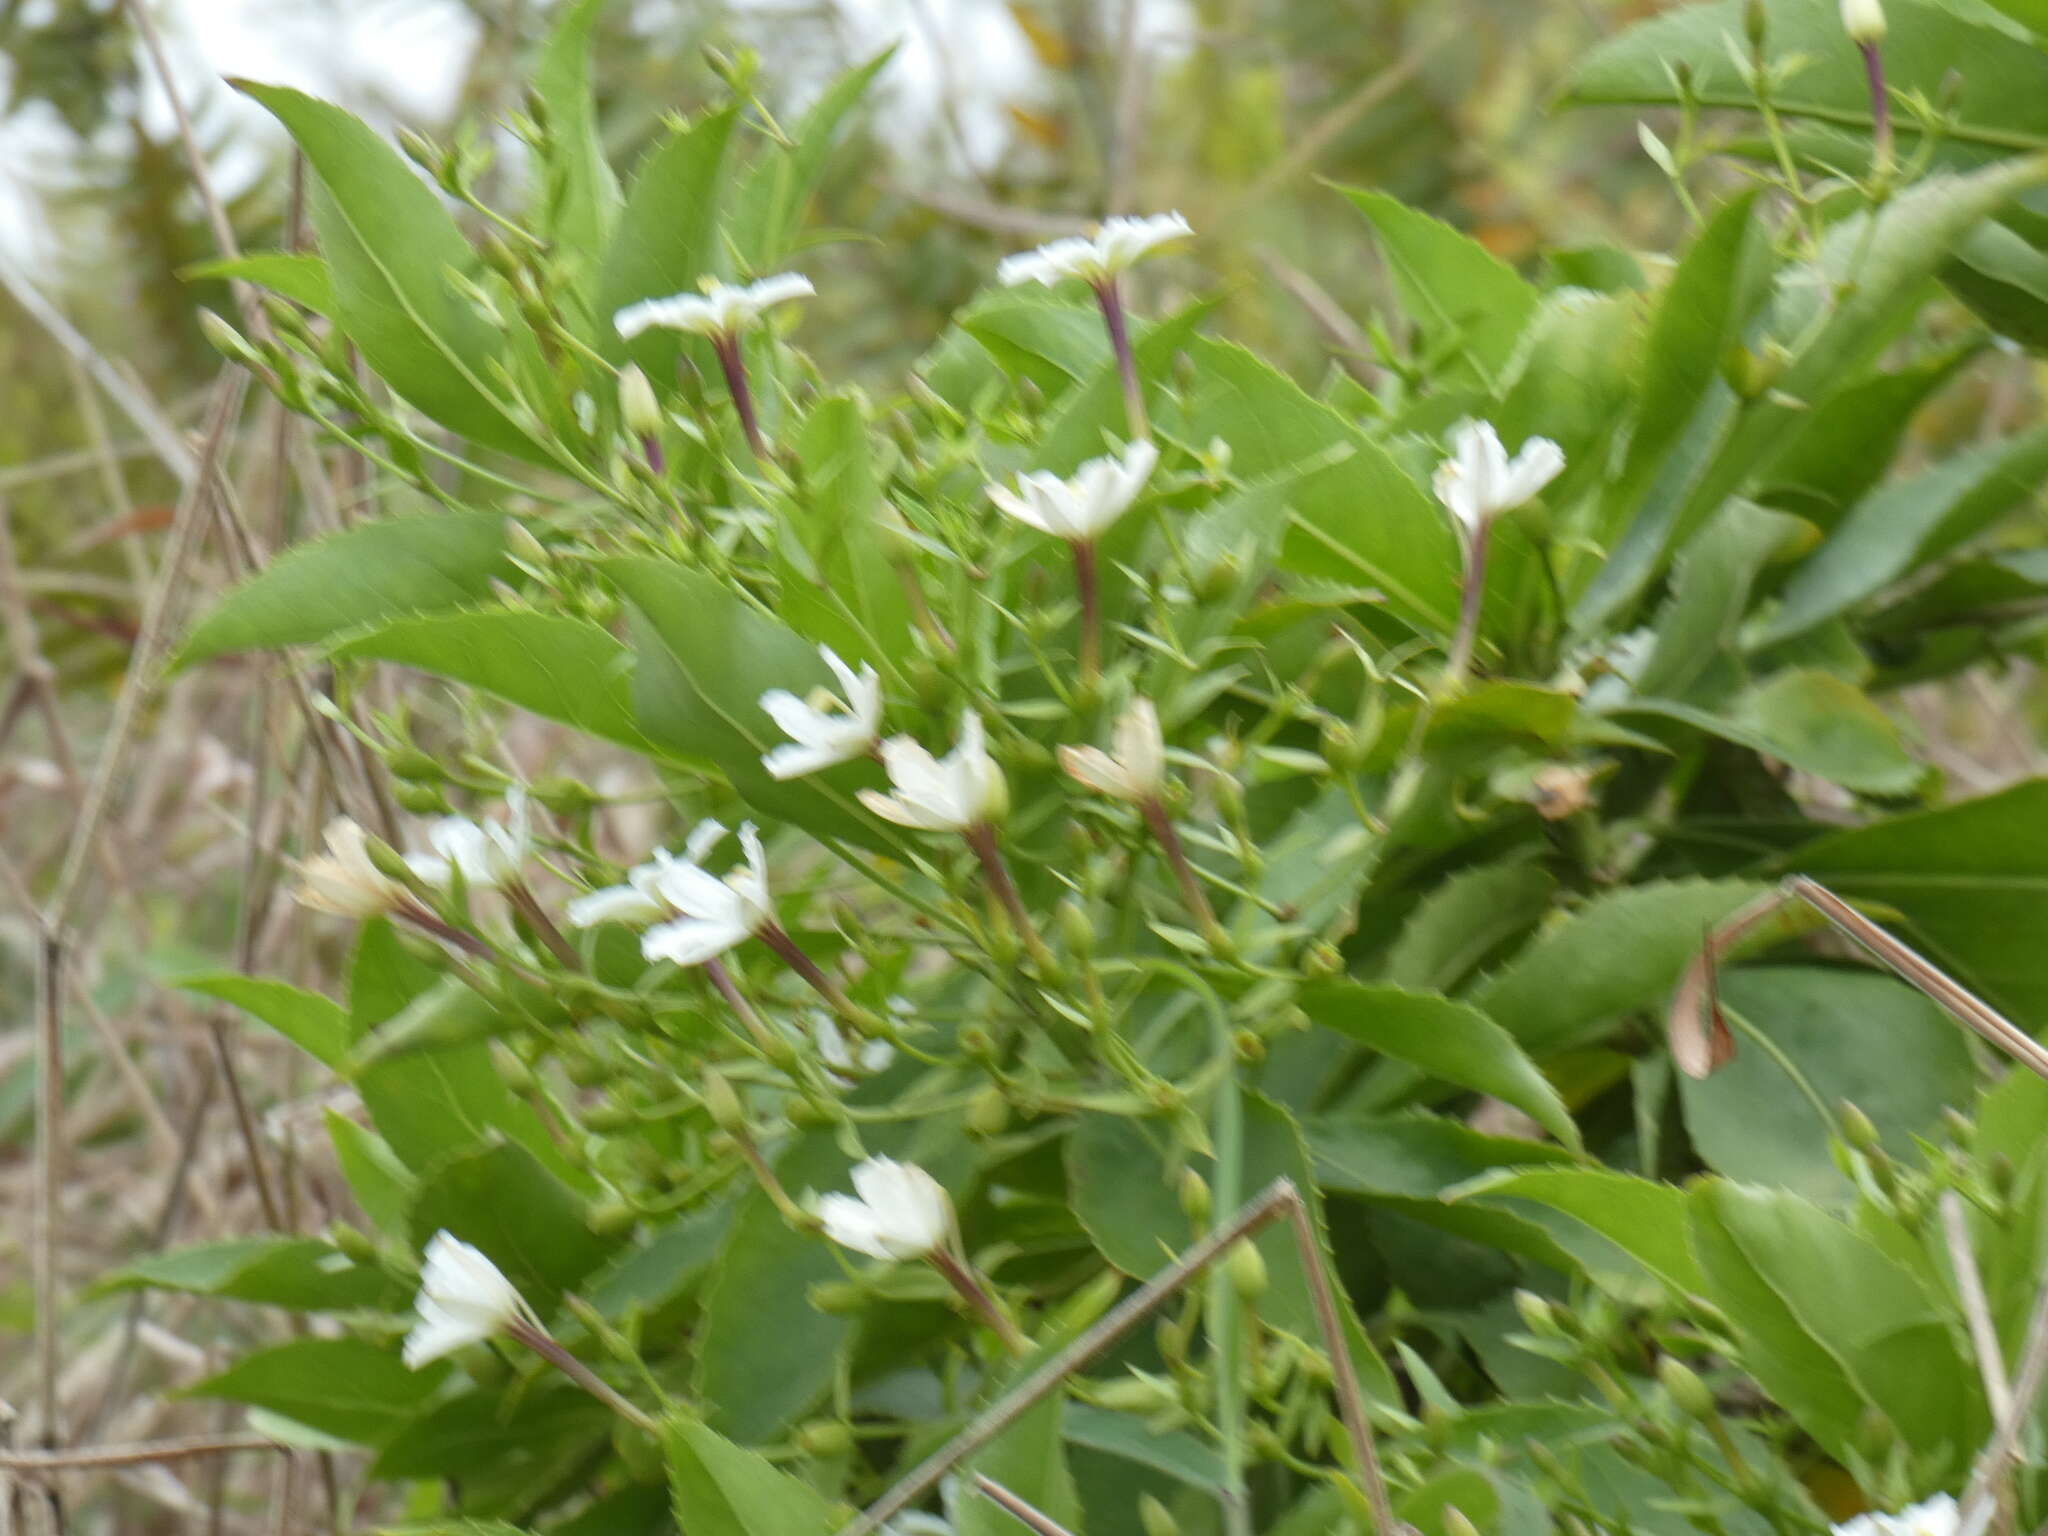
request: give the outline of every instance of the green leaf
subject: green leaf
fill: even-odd
[[[317,255],[279,251],[248,252],[239,257],[211,259],[182,267],[178,275],[188,280],[239,279],[267,288],[320,315],[331,315],[336,307],[328,263]]]
[[[394,1237],[407,1236],[406,1220],[418,1182],[381,1136],[330,1108],[325,1113],[325,1121],[339,1167],[358,1205],[381,1232]]]
[[[1688,431],[1692,441],[1708,444],[1700,456],[1676,455],[1581,598],[1573,620],[1582,629],[1606,617],[1650,580],[1674,542],[1683,540],[1795,437],[1816,403],[1870,363],[1917,308],[1907,297],[1929,278],[1954,243],[2020,193],[2048,179],[2048,156],[2001,164],[1967,175],[1930,177],[1875,212],[1846,219],[1830,230],[1815,261],[1783,273],[1767,325],[1768,338],[1797,349],[1770,391],[1737,407],[1724,386]]]
[[[1069,1199],[1075,1216],[1105,1258],[1124,1274],[1146,1280],[1173,1261],[1193,1240],[1193,1233],[1182,1209],[1167,1154],[1170,1130],[1160,1122],[1111,1113],[1092,1113],[1080,1115],[1063,1146]]]
[[[1787,584],[1780,605],[1757,638],[1757,644],[1771,644],[1800,634],[1845,611],[1934,558],[1982,533],[1999,519],[2031,502],[2048,467],[2048,426],[2002,442],[1964,450],[1919,475],[1881,489],[1859,504]]]
[[[333,277],[333,315],[376,373],[428,416],[482,445],[543,462],[547,456],[492,397],[491,362],[504,354],[503,334],[474,312],[450,283],[449,274],[475,271],[477,258],[436,195],[376,133],[342,109],[287,88],[238,80],[237,87],[272,112],[289,131],[320,179],[310,212]]]
[[[712,1406],[716,1427],[741,1443],[756,1444],[771,1440],[827,1390],[833,1378],[836,1357],[851,1328],[850,1319],[818,1310],[809,1299],[810,1287],[843,1274],[829,1244],[820,1236],[794,1230],[765,1194],[756,1188],[744,1197],[716,1260],[703,1300],[703,1320],[696,1340],[698,1400]],[[784,1188],[798,1194],[843,1186],[849,1161],[829,1132],[812,1132],[793,1144],[775,1166]]]
[[[1093,304],[1037,287],[1026,289],[995,289],[979,295],[953,319],[955,325],[982,346],[1008,374],[1027,379],[1050,400],[1099,372],[1113,358],[1101,314]]]
[[[1678,720],[1854,791],[1880,795],[1904,795],[1914,790],[1927,769],[1906,752],[1894,722],[1864,692],[1831,672],[1788,668],[1739,696],[1720,714],[1666,700],[1636,699],[1617,712],[1624,715],[1647,714]]]
[[[535,67],[532,90],[547,112],[548,130],[540,173],[539,210],[542,228],[557,252],[592,275],[621,205],[620,187],[605,155],[591,80],[591,39],[608,0],[575,0],[561,9]]]
[[[765,816],[793,822],[814,832],[883,848],[900,848],[900,842],[857,807],[853,792],[859,785],[880,783],[871,764],[855,763],[786,783],[773,780],[760,765],[761,754],[783,739],[758,702],[765,691],[781,687],[801,696],[814,686],[837,686],[813,645],[737,596],[715,579],[675,563],[642,556],[603,561],[599,568],[635,606],[643,622],[635,631],[642,658],[635,691],[645,734],[673,756],[718,767],[745,801]]]
[[[1187,343],[1196,379],[1186,409],[1186,437],[1200,443],[1219,436],[1231,445],[1233,474],[1249,480],[1297,468],[1304,461],[1327,457],[1332,461],[1302,477],[1291,495],[1293,519],[1283,547],[1283,564],[1300,574],[1377,588],[1395,615],[1429,632],[1449,632],[1457,609],[1458,559],[1454,535],[1439,508],[1388,454],[1342,415],[1316,400],[1248,351],[1229,344],[1203,339]]]
[[[329,998],[276,981],[225,971],[182,976],[175,981],[180,988],[223,1000],[274,1029],[328,1067],[338,1067],[346,1057],[355,1034],[347,1012]]]
[[[1297,1000],[1316,1024],[1452,1084],[1496,1098],[1523,1111],[1567,1146],[1577,1149],[1581,1144],[1578,1128],[1555,1090],[1506,1031],[1475,1008],[1439,995],[1355,982],[1327,982],[1304,989]]]
[[[1674,1186],[1603,1169],[1529,1168],[1482,1175],[1449,1195],[1453,1201],[1491,1206],[1532,1216],[1545,1210],[1580,1230],[1576,1235],[1559,1222],[1549,1222],[1548,1230],[1592,1272],[1603,1267],[1603,1248],[1616,1249],[1681,1293],[1700,1290],[1703,1278],[1686,1240],[1685,1192]],[[1600,1246],[1588,1249],[1582,1239],[1587,1236],[1600,1240]]]
[[[1462,871],[1434,885],[1414,907],[1387,956],[1384,978],[1393,985],[1414,990],[1452,990],[1508,943],[1530,931],[1549,908],[1557,880],[1536,862],[1511,862]]]
[[[1721,377],[1721,363],[1768,292],[1769,243],[1753,214],[1755,194],[1744,194],[1724,205],[1683,255],[1660,300],[1643,352],[1644,375],[1624,466],[1603,496],[1597,529],[1603,546],[1638,527],[1665,529],[1675,520],[1690,484],[1718,442],[1722,421],[1732,409],[1734,396]],[[1582,630],[1591,629],[1634,590],[1634,583],[1602,583],[1605,560],[1592,566],[1593,578],[1572,621]]]
[[[502,1141],[453,1156],[436,1167],[421,1183],[408,1220],[414,1245],[422,1250],[437,1231],[446,1230],[484,1252],[543,1316],[553,1311],[564,1291],[572,1288],[606,1259],[614,1245],[590,1231],[583,1201],[523,1147]]]
[[[1079,1497],[1065,1459],[1063,1437],[1064,1396],[1055,1392],[1028,1410],[990,1444],[963,1463],[962,1478],[970,1483],[975,1474],[985,1475],[1036,1508],[1069,1531],[1081,1531]],[[959,1536],[1031,1536],[1032,1529],[986,1497],[976,1495],[960,1498],[954,1510],[954,1528]]]
[[[696,1536],[829,1536],[842,1522],[839,1512],[811,1486],[780,1470],[759,1454],[732,1443],[698,1420],[678,1415],[664,1426],[663,1435],[677,1527]]]
[[[1996,332],[2038,353],[2048,349],[2048,254],[2003,224],[1987,223],[1957,245],[1954,256],[1941,270],[1942,281]]]
[[[1821,401],[1809,418],[1770,461],[1763,475],[1765,500],[1831,532],[1846,510],[1879,482],[1896,456],[1916,410],[1978,353],[1978,347],[1965,342],[1888,373],[1876,373],[1848,384]]]
[[[379,1267],[358,1263],[327,1242],[312,1238],[262,1237],[204,1243],[145,1258],[100,1281],[96,1290],[156,1289],[222,1297],[301,1310],[375,1308],[396,1302],[400,1289]]]
[[[844,72],[820,95],[790,132],[788,146],[772,145],[764,151],[749,169],[735,197],[729,222],[733,247],[750,270],[767,271],[784,260],[793,247],[809,202],[822,180],[831,153],[853,108],[865,95],[874,78],[894,55],[894,47]]]
[[[2048,1019],[2048,974],[2040,964],[2040,936],[2048,922],[2048,780],[2033,780],[1993,795],[1833,834],[1798,848],[1780,860],[1783,870],[1808,874],[1847,899],[1880,903],[1903,915],[1911,939],[1961,979],[2022,1020]]]
[[[725,157],[738,109],[730,107],[707,114],[680,127],[642,158],[607,249],[598,288],[599,348],[607,358],[630,357],[661,389],[676,376],[683,341],[677,333],[659,327],[647,330],[629,344],[618,336],[612,319],[616,312],[638,301],[696,289],[699,279],[716,271]]]
[[[1076,1401],[1065,1405],[1064,1430],[1068,1443],[1152,1468],[1183,1484],[1215,1495],[1224,1489],[1225,1468],[1221,1456],[1210,1446],[1185,1431],[1157,1431],[1132,1415]]]
[[[1910,1449],[1929,1461],[1929,1485],[1943,1485],[1942,1464],[1954,1475],[1966,1467],[1989,1427],[1976,1373],[1955,1347],[1959,1326],[1917,1280],[1869,1240],[1816,1207],[1789,1194],[1713,1181],[1694,1190],[1688,1199],[1691,1239],[1717,1299],[1745,1342],[1745,1364],[1818,1440],[1839,1458],[1865,1403],[1885,1414]],[[1849,1413],[1849,1393],[1860,1403]]]
[[[419,1371],[407,1370],[396,1351],[353,1338],[304,1338],[246,1355],[226,1370],[186,1389],[184,1395],[222,1399],[265,1409],[312,1428],[357,1444],[378,1445],[398,1431],[435,1391],[447,1369],[440,1362]]]
[[[594,736],[645,751],[649,743],[636,724],[631,701],[630,652],[594,622],[566,615],[522,610],[484,610],[399,619],[339,644],[334,655],[392,661],[476,687],[541,716],[567,724]]]
[[[1700,530],[1676,557],[1670,597],[1655,620],[1655,644],[1634,683],[1638,696],[1684,700],[1689,689],[1737,651],[1737,632],[1747,610],[1753,582],[1776,550],[1791,538],[1800,525],[1792,518],[1738,501]]]
[[[1874,972],[1773,965],[1726,971],[1719,980],[1719,1005],[1737,1035],[1737,1056],[1706,1079],[1679,1078],[1687,1130],[1703,1162],[1729,1177],[1786,1188],[1812,1199],[1838,1199],[1850,1192],[1830,1153],[1830,1134],[1845,1100],[1865,1112],[1894,1156],[1915,1157],[1914,1137],[1934,1137],[1944,1108],[1968,1109],[1974,1097],[1977,1075],[1962,1031],[1937,1006],[1909,986]]]
[[[470,606],[488,600],[494,581],[512,574],[505,547],[506,518],[499,512],[462,512],[409,517],[368,524],[290,549],[260,574],[232,590],[195,625],[174,663],[182,667],[232,652],[320,642],[341,632],[405,615]]]
[[[1950,74],[1969,83],[1943,130],[1943,139],[1959,146],[2025,151],[2048,148],[2048,56],[2004,30],[1974,23],[1936,0],[1884,0],[1890,29],[1883,49],[1888,83],[1892,92],[1929,101],[1947,100],[1943,83]],[[1690,70],[1689,90],[1702,106],[1754,110],[1755,96],[1743,82],[1725,39],[1744,36],[1744,0],[1720,0],[1714,4],[1691,5],[1654,18],[1591,50],[1572,79],[1571,98],[1580,103],[1675,104],[1677,67]],[[1862,129],[1871,121],[1870,95],[1860,55],[1843,34],[1836,0],[1770,0],[1766,10],[1769,52],[1776,61],[1797,55],[1803,63],[1774,86],[1772,100],[1779,113]],[[1895,128],[1909,145],[1915,141],[1914,122],[1895,115]]]
[[[616,1420],[606,1406],[576,1387],[538,1383],[517,1391],[479,1390],[434,1403],[388,1442],[369,1469],[372,1479],[447,1479],[460,1483],[463,1509],[482,1513],[530,1508],[603,1447]]]
[[[1414,210],[1385,193],[1339,188],[1372,225],[1404,308],[1425,327],[1426,351],[1436,355],[1456,342],[1454,355],[1462,366],[1447,371],[1448,379],[1473,382],[1490,391],[1499,378],[1539,301],[1535,290],[1478,243],[1430,215]]]
[[[819,400],[806,415],[792,446],[803,477],[792,521],[815,567],[815,577],[807,580],[821,603],[842,606],[853,618],[852,636],[835,647],[848,662],[883,663],[909,650],[910,615],[902,581],[888,554],[889,533],[881,526],[886,510],[866,403],[858,394],[846,393]],[[791,608],[790,593],[785,590],[781,606]],[[805,627],[791,615],[795,628]]]
[[[1562,924],[1544,932],[1474,993],[1471,1001],[1538,1057],[1596,1034],[1604,1023],[1631,1009],[1660,1006],[1700,946],[1704,932],[1760,893],[1761,886],[1742,881],[1688,881],[1644,884],[1594,897]]]

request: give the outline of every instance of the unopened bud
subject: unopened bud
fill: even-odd
[[[447,815],[452,808],[444,793],[437,785],[414,782],[401,782],[394,787],[393,796],[399,807],[409,813],[419,815]]]
[[[1343,956],[1338,946],[1326,940],[1318,940],[1306,946],[1299,965],[1304,975],[1314,978],[1325,978],[1339,975],[1344,969]]]
[[[1880,0],[1841,0],[1840,13],[1842,24],[1851,39],[1860,46],[1871,46],[1883,42],[1888,29],[1887,20]]]
[[[1238,1243],[1232,1250],[1227,1260],[1227,1272],[1233,1289],[1241,1301],[1249,1304],[1256,1303],[1265,1293],[1269,1284],[1268,1270],[1262,1254],[1253,1242],[1246,1240]]]
[[[1843,1100],[1838,1108],[1843,1140],[1856,1150],[1869,1154],[1881,1150],[1881,1139],[1877,1129],[1866,1113],[1851,1101]]]
[[[1689,1417],[1703,1423],[1713,1422],[1717,1417],[1718,1411],[1712,1394],[1698,1374],[1674,1356],[1665,1355],[1658,1362],[1657,1371],[1658,1379],[1677,1407]]]
[[[867,1293],[855,1282],[845,1280],[822,1281],[811,1286],[807,1293],[808,1300],[818,1310],[829,1315],[852,1315],[865,1309],[869,1300]]]
[[[1761,54],[1766,39],[1768,22],[1767,10],[1764,0],[1746,0],[1744,11],[1744,31],[1753,53]]]
[[[1442,1511],[1441,1520],[1444,1536],[1480,1536],[1478,1529],[1469,1518],[1456,1505],[1445,1505]]]
[[[610,1198],[592,1207],[586,1219],[589,1228],[594,1235],[607,1238],[617,1237],[631,1230],[638,1221],[638,1213],[630,1203],[621,1198]]]
[[[1179,1405],[1178,1395],[1168,1383],[1158,1378],[1139,1374],[1132,1374],[1097,1385],[1092,1394],[1097,1404],[1112,1411],[1143,1415],[1156,1413]]]
[[[1514,1303],[1519,1316],[1530,1333],[1540,1338],[1559,1339],[1567,1336],[1566,1330],[1560,1322],[1552,1305],[1544,1298],[1530,1291],[1518,1289],[1514,1295]]]
[[[1084,956],[1093,952],[1096,936],[1093,924],[1088,916],[1084,905],[1076,898],[1069,896],[1062,899],[1055,910],[1055,922],[1062,942],[1074,954]]]
[[[400,779],[417,782],[438,782],[446,778],[446,771],[435,758],[411,745],[401,745],[385,753],[385,763],[392,774]]]
[[[549,776],[534,780],[528,787],[531,798],[558,815],[577,815],[599,804],[601,797],[593,789],[577,780],[562,776]]]
[[[331,1221],[326,1229],[326,1236],[336,1249],[358,1263],[369,1263],[377,1258],[376,1244],[366,1233],[344,1221]]]
[[[650,381],[638,366],[629,363],[618,375],[618,394],[622,417],[629,430],[641,437],[656,437],[663,428],[663,414]]]
[[[1146,1492],[1138,1500],[1138,1512],[1143,1536],[1180,1536],[1179,1524],[1163,1502],[1154,1495]]]
[[[843,1454],[853,1446],[853,1437],[850,1429],[845,1423],[836,1420],[821,1419],[810,1421],[798,1429],[795,1442],[805,1454],[815,1457],[829,1457]]]
[[[1009,1124],[1011,1111],[1008,1101],[999,1089],[991,1085],[979,1090],[970,1101],[965,1112],[965,1125],[970,1134],[979,1137],[992,1137],[1001,1133]]]
[[[714,1069],[706,1068],[702,1073],[699,1085],[699,1094],[713,1122],[721,1129],[735,1136],[745,1135],[746,1126],[744,1112],[737,1094],[723,1074]]]
[[[205,340],[224,356],[253,369],[264,368],[265,361],[248,340],[230,323],[213,311],[202,309],[199,314],[199,323]]]
[[[1178,1191],[1180,1206],[1192,1225],[1198,1229],[1205,1227],[1209,1221],[1212,1209],[1212,1199],[1209,1185],[1198,1172],[1189,1167],[1181,1174]]]

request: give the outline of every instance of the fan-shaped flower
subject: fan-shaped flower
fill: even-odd
[[[1105,283],[1165,244],[1191,237],[1194,232],[1183,215],[1173,212],[1149,217],[1116,216],[1102,222],[1093,236],[1068,236],[1031,250],[1006,257],[997,268],[998,281],[1008,287],[1036,281],[1049,287],[1073,278],[1096,284]]]
[[[860,792],[861,802],[871,811],[897,824],[922,830],[963,832],[999,819],[1007,812],[1007,788],[1002,774],[986,750],[985,730],[977,713],[964,710],[960,736],[951,753],[939,760],[909,736],[896,736],[880,744],[883,762],[892,786],[889,794],[867,788]]]
[[[538,1323],[516,1288],[483,1252],[442,1230],[427,1245],[421,1285],[415,1304],[417,1319],[403,1346],[403,1362],[413,1370],[523,1322],[538,1332]]]
[[[508,820],[504,823],[453,816],[438,819],[428,829],[427,840],[432,853],[407,855],[406,864],[424,883],[445,889],[458,871],[468,887],[495,890],[517,882],[532,848],[530,806],[524,790],[515,788],[507,795]]]
[[[828,646],[821,645],[818,651],[839,682],[843,694],[803,699],[781,688],[762,693],[759,705],[792,741],[774,747],[762,756],[763,767],[778,781],[799,777],[866,755],[879,740],[883,703],[879,674],[865,663],[857,674]]]
[[[1127,512],[1148,480],[1158,460],[1158,450],[1149,439],[1133,441],[1120,457],[1104,456],[1086,462],[1071,476],[1064,479],[1045,471],[1019,475],[1015,492],[993,484],[985,489],[999,510],[1028,526],[1073,542],[1091,542]]]
[[[1135,697],[1115,722],[1112,753],[1093,746],[1062,745],[1057,752],[1063,771],[1085,786],[1111,798],[1138,804],[1155,799],[1163,789],[1165,774],[1164,742],[1155,706],[1147,697]]]
[[[953,1209],[947,1192],[931,1175],[916,1165],[877,1156],[857,1165],[850,1173],[857,1197],[835,1192],[819,1199],[816,1210],[827,1236],[838,1244],[879,1259],[898,1261],[926,1258],[944,1247],[953,1229]]]
[[[816,294],[812,282],[801,274],[783,273],[738,286],[709,280],[701,292],[646,299],[616,311],[612,321],[622,338],[630,339],[653,327],[715,337],[730,337],[756,323],[769,307]]]
[[[1469,531],[1531,500],[1565,469],[1565,455],[1555,442],[1541,437],[1528,439],[1511,461],[1493,427],[1488,423],[1465,421],[1454,430],[1452,456],[1440,465],[1434,477],[1434,492],[1458,523]]]
[[[299,903],[313,909],[356,919],[367,919],[393,910],[408,901],[407,887],[378,868],[369,855],[367,832],[354,820],[345,816],[330,821],[324,831],[325,851],[297,864],[299,883],[292,894]]]
[[[1956,1536],[1962,1514],[1954,1497],[1941,1493],[1894,1515],[1872,1512],[1860,1515],[1831,1528],[1835,1536]]]

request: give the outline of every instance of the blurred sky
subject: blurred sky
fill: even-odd
[[[264,172],[280,131],[268,114],[223,85],[230,75],[286,84],[343,104],[385,130],[399,122],[437,128],[448,120],[469,63],[484,40],[475,14],[452,0],[158,0],[157,6],[186,99],[217,152],[212,168],[230,195]],[[942,180],[996,160],[1015,132],[1011,108],[1031,106],[1045,84],[1030,45],[1004,0],[826,0],[826,5],[787,9],[785,0],[732,0],[732,28],[764,54],[766,76],[779,87],[818,89],[838,67],[894,44],[898,49],[874,97],[885,139],[939,150],[906,163],[911,179]],[[50,112],[33,105],[0,129],[0,253],[34,269],[57,260],[56,238],[41,226],[34,186],[63,183],[74,143]],[[1188,25],[1184,0],[1134,0],[1141,48],[1153,59],[1179,51]],[[615,0],[635,27],[653,36],[685,14],[676,0]],[[151,129],[168,133],[173,126],[168,102],[152,87],[145,114]],[[52,0],[24,0],[30,16]],[[793,47],[800,21],[809,46]]]

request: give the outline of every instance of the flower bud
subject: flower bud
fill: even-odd
[[[1446,1505],[1442,1511],[1441,1520],[1444,1536],[1480,1536],[1478,1529],[1469,1518],[1456,1505]]]
[[[1181,1207],[1191,1224],[1198,1229],[1207,1227],[1212,1211],[1212,1198],[1209,1185],[1195,1169],[1189,1168],[1182,1172],[1179,1183],[1178,1196]]]
[[[1514,1294],[1514,1304],[1521,1319],[1532,1335],[1541,1338],[1558,1339],[1567,1337],[1567,1331],[1559,1320],[1553,1307],[1546,1299],[1530,1291],[1518,1289]]]
[[[1092,921],[1088,917],[1084,905],[1071,895],[1062,899],[1055,910],[1055,924],[1063,942],[1074,954],[1084,956],[1093,952],[1096,936]]]
[[[1657,1374],[1660,1383],[1678,1408],[1688,1416],[1702,1423],[1712,1422],[1718,1417],[1718,1411],[1713,1396],[1699,1375],[1674,1356],[1665,1355],[1658,1361]]]
[[[1881,1151],[1881,1139],[1877,1129],[1866,1113],[1851,1101],[1843,1100],[1838,1108],[1843,1140],[1858,1151],[1869,1154]]]
[[[699,1094],[713,1122],[721,1129],[735,1136],[743,1136],[746,1131],[746,1121],[741,1103],[730,1083],[723,1074],[712,1068],[705,1068],[699,1082]]]
[[[844,1280],[831,1280],[812,1285],[807,1292],[808,1301],[818,1310],[829,1315],[853,1315],[865,1309],[869,1300],[867,1292],[855,1282]]]
[[[248,340],[230,323],[212,310],[202,309],[199,313],[199,322],[202,333],[209,344],[225,357],[252,369],[262,369],[265,365],[264,360]]]
[[[1232,1249],[1226,1262],[1230,1282],[1239,1299],[1247,1304],[1254,1304],[1265,1294],[1269,1284],[1268,1270],[1262,1254],[1253,1242],[1246,1240],[1240,1242]]]
[[[990,1084],[978,1091],[970,1101],[965,1113],[965,1125],[970,1134],[979,1137],[993,1137],[1007,1128],[1010,1118],[1010,1105],[1000,1090]]]
[[[1765,44],[1768,22],[1767,10],[1764,0],[1746,0],[1744,11],[1744,32],[1753,52],[1760,54]]]
[[[630,1231],[638,1221],[638,1211],[627,1201],[620,1198],[609,1198],[593,1206],[586,1219],[586,1224],[594,1235],[608,1238],[620,1236]]]
[[[438,785],[415,782],[401,782],[394,787],[393,796],[399,807],[409,813],[419,815],[446,815],[452,811],[452,806]]]
[[[823,1458],[841,1455],[852,1448],[853,1438],[850,1428],[839,1420],[819,1419],[808,1422],[799,1428],[795,1437],[797,1445],[806,1455]]]
[[[1873,46],[1883,41],[1888,31],[1887,20],[1880,0],[1841,0],[1840,13],[1842,24],[1852,41],[1861,46]]]
[[[1179,1524],[1163,1502],[1151,1493],[1142,1494],[1138,1502],[1138,1512],[1143,1536],[1180,1536]]]
[[[630,363],[618,375],[618,395],[622,418],[629,430],[641,437],[655,437],[661,432],[664,420],[660,406],[650,381],[638,366]]]
[[[1098,1405],[1116,1412],[1149,1415],[1179,1406],[1179,1395],[1168,1382],[1158,1377],[1134,1373],[1096,1386],[1092,1395]]]
[[[325,1231],[326,1237],[340,1252],[358,1263],[370,1263],[377,1259],[376,1243],[368,1235],[349,1223],[337,1219],[329,1223]]]
[[[395,747],[385,754],[385,763],[394,776],[404,780],[427,783],[438,782],[446,778],[446,772],[435,758],[415,747],[408,744]]]

